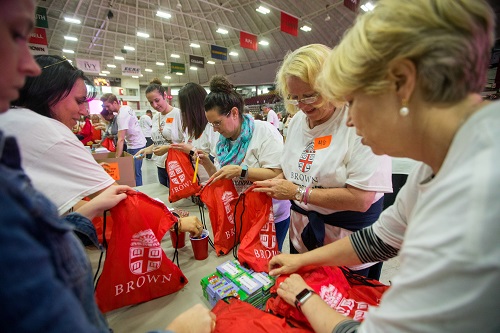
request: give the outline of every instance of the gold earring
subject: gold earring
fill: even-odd
[[[406,99],[403,99],[402,102],[402,106],[399,112],[402,117],[406,117],[409,113],[408,102]]]

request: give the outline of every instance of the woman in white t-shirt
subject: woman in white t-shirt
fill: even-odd
[[[153,116],[152,123],[151,137],[153,144],[139,151],[134,158],[143,158],[150,153],[158,156],[154,161],[157,167],[157,171],[159,182],[166,187],[170,186],[168,175],[165,166],[168,151],[173,142],[172,135],[172,130],[175,123],[175,119],[180,117],[180,110],[170,105],[167,100],[167,92],[159,80],[155,78],[146,89],[146,96],[151,106],[158,112]]]
[[[264,188],[257,190],[269,193],[273,198],[293,200],[290,227],[290,252],[295,253],[302,253],[343,238],[351,233],[375,222],[382,211],[384,192],[391,192],[391,162],[388,156],[377,156],[366,146],[362,144],[354,129],[346,126],[347,116],[347,107],[341,104],[335,105],[321,96],[314,88],[315,79],[330,51],[328,47],[317,43],[299,48],[286,56],[277,76],[277,88],[285,99],[290,112],[296,112],[295,107],[299,108],[289,125],[287,138],[281,160],[282,176],[270,181],[256,183]],[[379,278],[381,266],[369,263],[350,267],[358,273],[375,279]]]

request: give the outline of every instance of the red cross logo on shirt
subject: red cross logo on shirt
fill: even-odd
[[[313,162],[315,157],[314,142],[310,142],[306,147],[300,156],[298,164],[298,168],[304,173],[309,171]]]

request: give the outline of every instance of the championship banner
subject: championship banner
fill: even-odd
[[[258,50],[257,36],[252,34],[241,31],[240,32],[240,47],[250,49],[256,51]]]
[[[171,69],[171,73],[180,73],[184,74],[185,72],[185,64],[181,63],[177,63],[171,62],[170,65]]]
[[[44,28],[48,28],[48,22],[46,8],[42,7],[36,7],[36,12],[35,16],[36,20],[35,26],[37,27]]]
[[[358,12],[360,6],[361,0],[344,0],[344,6],[346,7],[352,11],[356,13]]]
[[[204,68],[204,57],[195,56],[193,55],[189,55],[189,58],[190,66],[200,68]]]
[[[227,60],[227,57],[228,53],[227,48],[218,46],[216,45],[211,45],[211,58],[222,60]]]
[[[94,60],[82,59],[76,58],[76,67],[81,70],[85,72],[92,73],[100,73],[100,63],[98,60]]]
[[[283,12],[281,12],[281,31],[296,36],[298,35],[298,18],[295,17],[290,15]]]
[[[141,70],[140,66],[123,64],[121,65],[122,71],[122,75],[131,76],[137,76],[141,75]]]

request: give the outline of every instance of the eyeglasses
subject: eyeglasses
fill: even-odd
[[[65,56],[61,57],[64,59],[61,60],[56,62],[45,66],[41,68],[43,70],[52,66],[54,66],[65,62],[69,62],[67,63],[74,68],[74,67]]]
[[[222,122],[222,118],[221,120],[215,121],[212,123],[209,122],[210,125],[214,128],[220,128]],[[230,115],[231,111],[227,112],[224,116],[228,117]]]
[[[305,104],[311,104],[317,101],[317,100],[320,95],[321,94],[317,93],[312,96],[299,99],[291,99],[287,98],[286,103],[296,106],[300,103]]]

